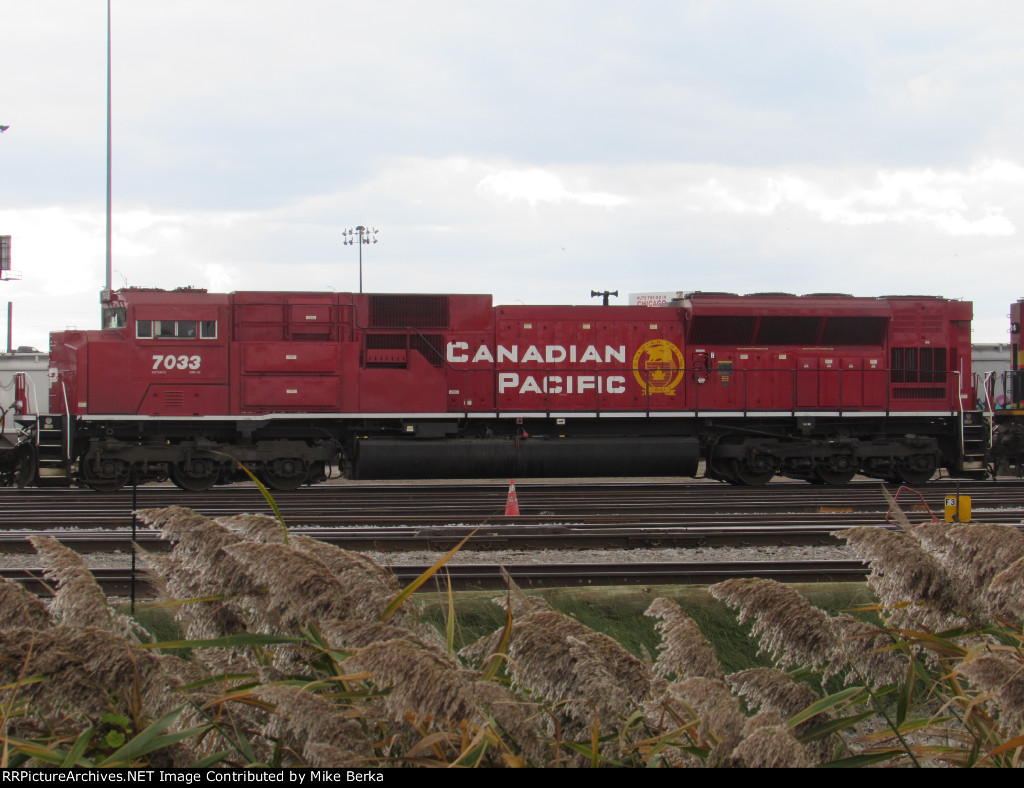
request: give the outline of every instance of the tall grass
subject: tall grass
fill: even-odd
[[[12,583],[0,583],[0,766],[15,766],[584,766],[1017,766],[1024,746],[1024,659],[1021,645],[1024,610],[1024,538],[1012,527],[930,524],[888,532],[859,527],[840,534],[872,566],[869,582],[877,601],[845,613],[814,604],[794,589],[766,580],[728,581],[709,590],[746,627],[738,638],[761,652],[735,661],[699,604],[685,610],[666,596],[651,600],[644,615],[622,616],[602,633],[594,629],[595,605],[570,605],[568,595],[524,595],[511,581],[473,637],[449,596],[431,625],[415,613],[395,577],[367,557],[287,533],[278,520],[256,514],[210,519],[183,508],[140,512],[174,547],[167,555],[140,555],[161,598],[153,607],[176,619],[173,639],[160,640],[109,607],[81,559],[50,539],[34,543],[55,593],[45,605]]]

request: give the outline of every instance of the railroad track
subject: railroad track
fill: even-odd
[[[492,483],[461,485],[328,485],[277,497],[290,529],[349,549],[381,551],[446,550],[477,529],[466,550],[500,550],[833,545],[832,532],[859,525],[884,526],[888,503],[875,483],[821,489],[799,484],[776,484],[760,489],[731,488],[708,483],[635,483],[521,484],[521,515],[513,518],[493,512],[503,506],[506,487]],[[270,511],[259,490],[236,485],[202,494],[187,494],[174,488],[146,487],[133,496],[127,491],[103,495],[85,490],[0,490],[0,553],[32,552],[26,537],[36,534],[54,536],[81,553],[128,551],[132,503],[140,509],[184,504],[213,517],[245,511]],[[925,521],[941,510],[946,494],[957,488],[973,497],[976,519],[992,523],[1020,524],[1024,519],[1024,483],[938,483],[926,489],[924,496],[904,495],[902,502],[912,520]],[[149,550],[166,549],[155,531],[139,527],[134,540]]]
[[[868,571],[865,565],[856,561],[804,561],[772,562],[750,561],[750,562],[614,564],[610,563],[522,564],[503,567],[522,588],[578,586],[641,585],[705,585],[735,578],[753,577],[774,579],[780,582],[845,582],[862,580]],[[455,590],[498,589],[506,587],[501,568],[496,564],[450,564],[419,589],[428,592],[446,589],[449,581]],[[93,569],[94,577],[108,596],[129,596],[133,579],[129,569]],[[0,568],[0,577],[19,582],[35,594],[49,594],[49,588],[40,571]],[[427,566],[403,566],[390,567],[404,585],[424,573]],[[145,597],[153,592],[140,570],[135,577],[135,595]]]
[[[877,482],[864,482],[836,488],[816,487],[799,482],[770,484],[762,488],[736,488],[712,482],[517,483],[520,517],[504,518],[506,483],[394,484],[339,482],[274,495],[286,521],[293,526],[397,525],[508,524],[549,524],[558,522],[651,525],[707,524],[724,520],[780,524],[782,518],[807,522],[815,517],[842,525],[858,515],[885,515],[889,506]],[[11,529],[116,528],[128,525],[132,508],[158,508],[172,505],[185,506],[212,517],[243,512],[270,512],[267,503],[255,486],[238,484],[198,494],[183,492],[171,486],[149,485],[108,494],[78,489],[0,489],[0,532]],[[1024,481],[1002,480],[997,483],[937,481],[922,489],[921,498],[904,490],[899,500],[905,511],[927,518],[928,511],[941,515],[945,496],[957,491],[972,496],[974,511],[988,521],[1019,521],[1024,511]]]
[[[497,566],[481,562],[486,550],[579,549],[833,545],[832,532],[856,525],[884,526],[888,503],[875,481],[838,488],[816,488],[799,482],[744,489],[704,482],[517,483],[521,516],[504,518],[505,483],[461,484],[336,483],[274,496],[290,529],[348,549],[391,553],[397,564],[402,551],[446,551],[476,529],[459,563],[447,566],[457,588],[477,583],[496,588]],[[196,495],[159,485],[107,494],[84,490],[0,490],[0,553],[31,553],[27,537],[35,533],[54,536],[80,553],[129,553],[131,509],[183,505],[213,517],[247,512],[270,512],[266,502],[255,486],[236,485]],[[590,562],[585,551],[573,565],[506,563],[523,585],[707,583],[728,577],[737,569],[715,562],[680,564],[657,562],[620,564]],[[1024,523],[1024,482],[939,482],[928,486],[921,497],[902,492],[900,501],[912,520],[924,521],[941,514],[945,496],[955,491],[972,496],[977,521]],[[793,581],[818,578],[863,577],[864,566],[835,561],[790,563],[742,561],[742,571]],[[168,548],[155,531],[138,527],[134,540],[150,551]],[[423,568],[398,566],[404,577],[413,578]]]
[[[833,535],[836,531],[859,525],[894,528],[876,515],[800,522],[798,518],[756,523],[715,520],[713,525],[663,525],[643,523],[621,524],[617,523],[455,526],[448,525],[324,528],[289,528],[290,532],[307,536],[350,550],[396,553],[406,551],[447,551],[469,536],[463,551],[530,550],[585,550],[608,549],[785,546],[833,546],[843,543]],[[24,530],[0,532],[0,554],[34,553],[29,539],[34,536],[54,537],[80,554],[129,552],[133,541],[148,551],[161,552],[170,548],[155,529],[138,529],[133,540],[129,530],[77,530]],[[987,523],[1021,524],[1021,515],[985,518]]]

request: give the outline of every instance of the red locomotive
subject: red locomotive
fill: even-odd
[[[1019,478],[1024,472],[1024,343],[1021,338],[1021,329],[1024,318],[1024,298],[1010,306],[1010,356],[1010,371],[1000,379],[996,376],[986,377],[979,389],[982,407],[990,413],[993,426],[990,457],[994,471],[1015,469]]]
[[[856,474],[922,484],[940,467],[960,477],[987,473],[988,429],[970,382],[971,303],[921,296],[862,298],[833,294],[812,295],[692,293],[663,307],[493,306],[489,296],[263,292],[209,293],[191,288],[168,291],[130,288],[105,294],[102,329],[51,334],[49,413],[38,417],[32,466],[40,481],[78,481],[98,489],[115,489],[130,481],[171,479],[184,489],[199,490],[230,480],[240,461],[275,489],[290,489],[325,478],[327,469],[339,464],[354,478],[695,475],[704,460],[707,475],[737,484],[763,485],[776,474],[829,484],[843,484]]]

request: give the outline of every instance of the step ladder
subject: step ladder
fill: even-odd
[[[65,486],[70,484],[69,461],[70,451],[67,416],[62,415],[39,415],[37,419],[36,436],[37,475],[39,486]]]
[[[992,425],[984,412],[979,410],[961,411],[961,436],[960,471],[967,475],[984,475],[990,472],[988,461],[988,450],[990,445]]]

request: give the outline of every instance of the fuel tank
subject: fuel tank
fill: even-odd
[[[404,439],[370,439],[359,442],[352,476],[357,479],[467,478],[609,476],[692,476],[696,474],[699,460],[699,443],[696,437],[674,437],[670,438],[631,438],[523,439],[502,438],[441,440]]]

